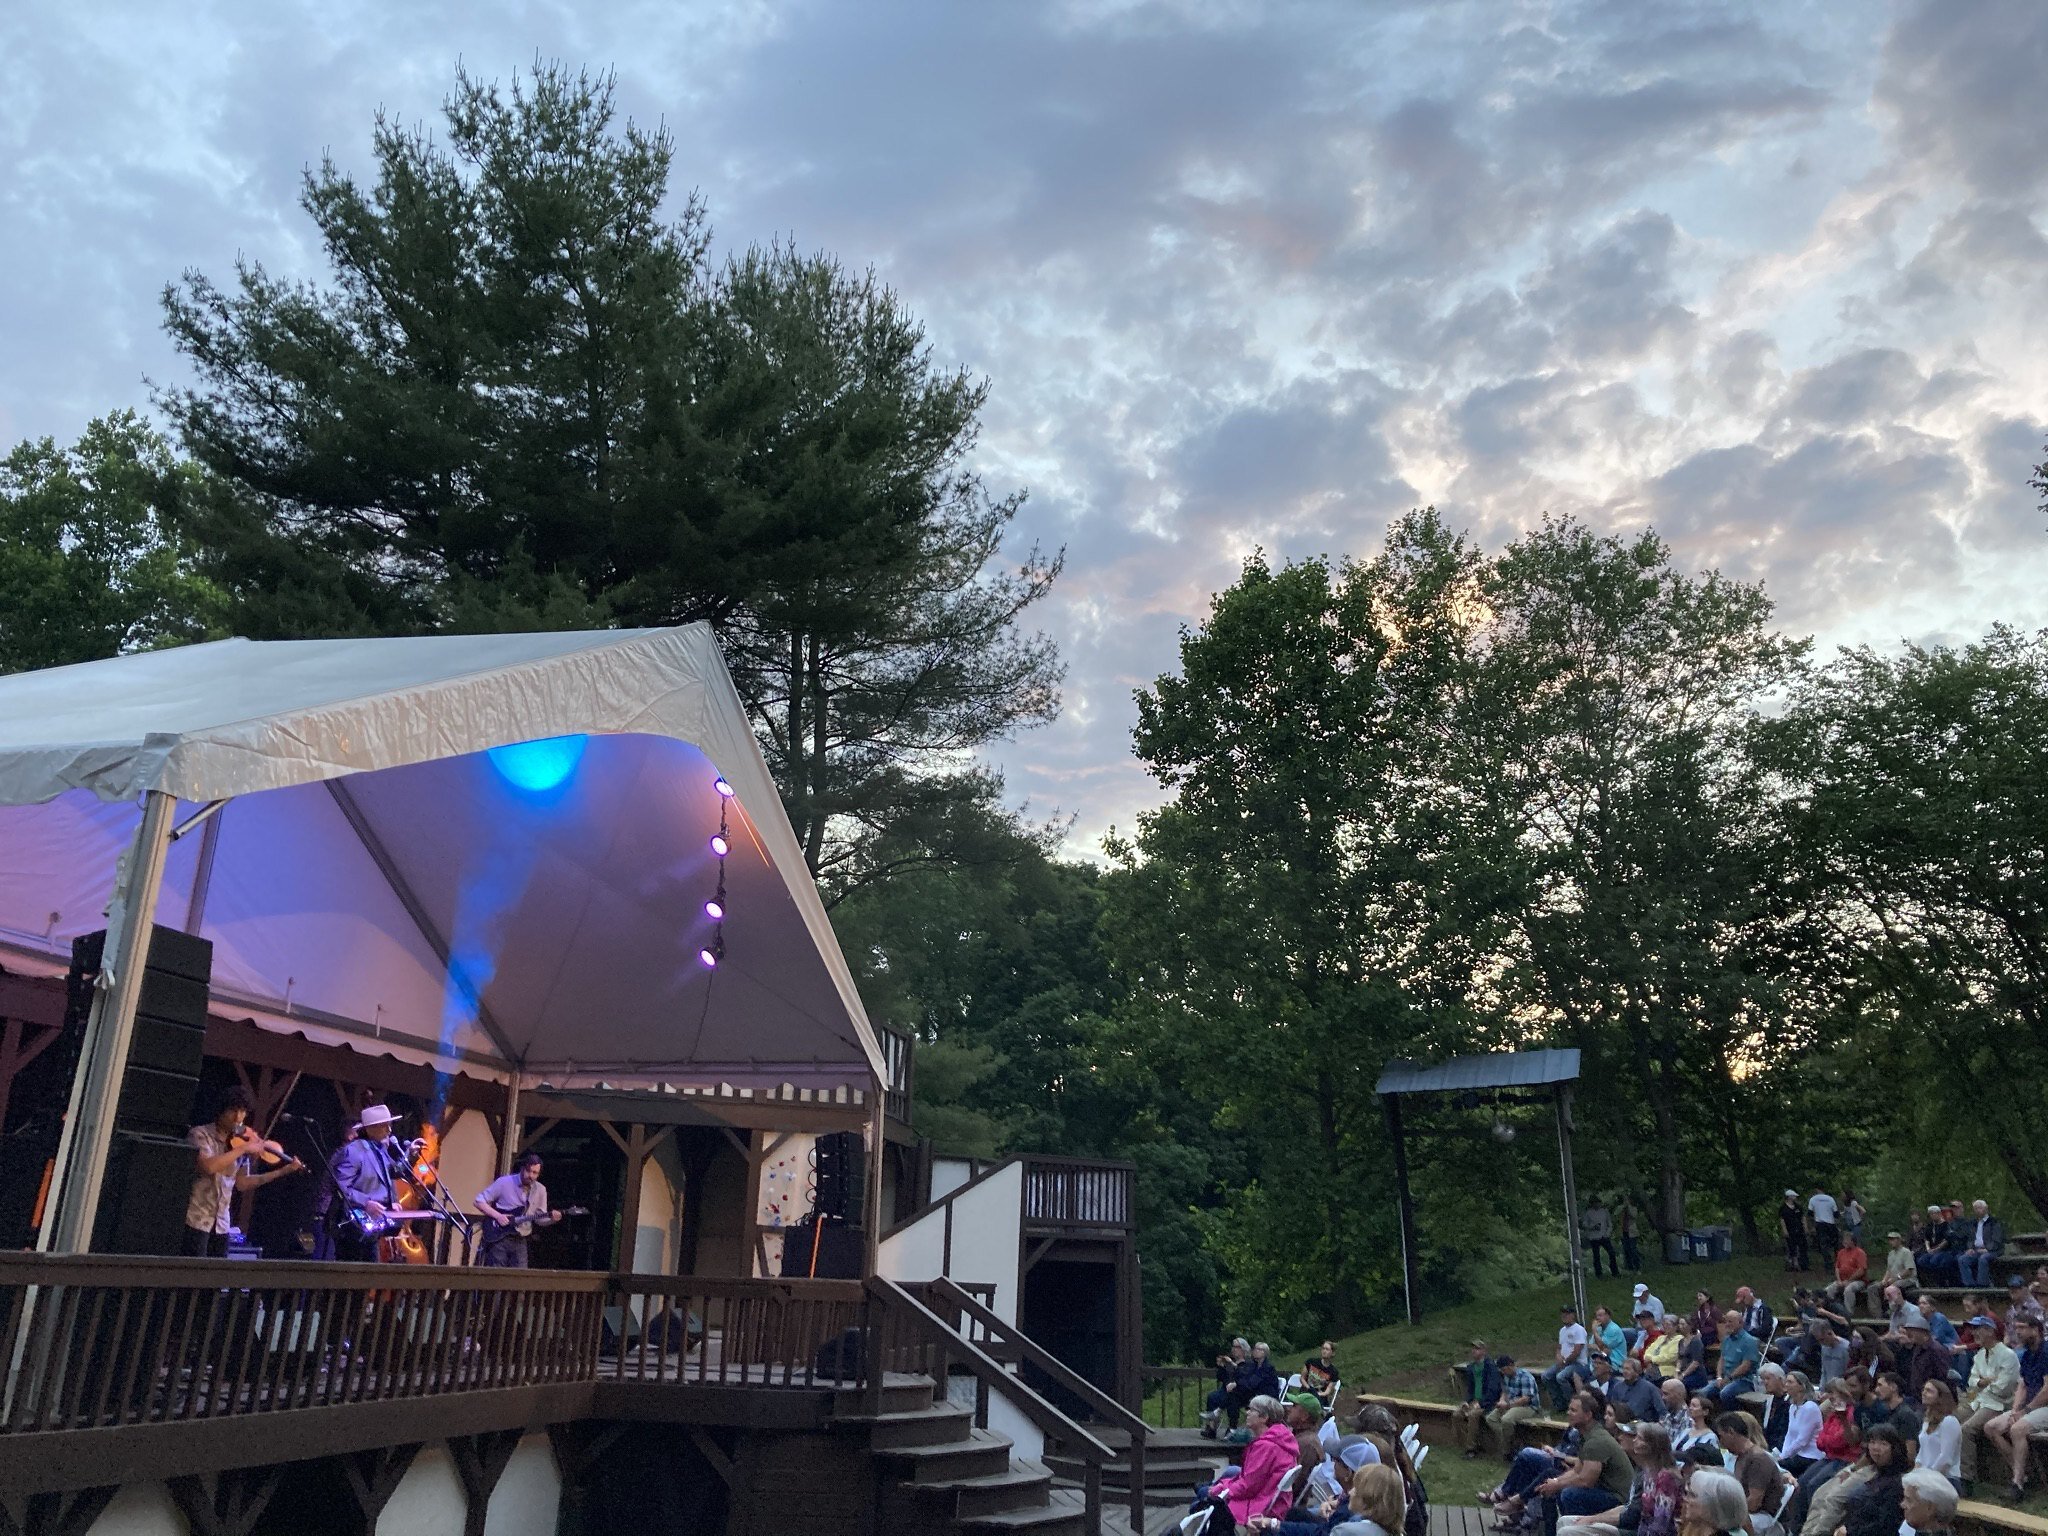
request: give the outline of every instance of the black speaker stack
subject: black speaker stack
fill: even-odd
[[[865,1248],[863,1219],[865,1188],[865,1148],[859,1133],[845,1132],[818,1137],[813,1155],[814,1191],[813,1215],[785,1230],[782,1266],[783,1277],[859,1279]]]
[[[95,1252],[173,1255],[180,1251],[187,1199],[194,1174],[193,1153],[187,1141],[204,1051],[212,951],[211,943],[175,930],[155,927],[145,967],[126,1071],[122,1077],[92,1242]],[[34,1241],[34,1208],[60,1139],[102,962],[106,935],[101,930],[74,941],[63,1031],[18,1077],[11,1097],[31,1107],[9,1127],[0,1155],[0,1245],[23,1248]]]

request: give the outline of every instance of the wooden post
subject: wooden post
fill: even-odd
[[[1569,1083],[1557,1083],[1553,1091],[1560,1156],[1571,1288],[1579,1322],[1583,1325],[1590,1323],[1585,1294],[1584,1261],[1579,1239],[1577,1198],[1571,1141],[1571,1118],[1572,1092]]]
[[[117,870],[100,971],[53,1170],[51,1210],[37,1233],[39,1251],[76,1254],[89,1250],[121,1086],[125,1074],[176,805],[176,797],[154,789],[145,795],[141,821],[134,841]]]
[[[886,1142],[885,1112],[886,1084],[877,1078],[875,1085],[867,1128],[869,1142],[866,1172],[864,1253],[862,1273],[864,1278],[877,1273],[880,1238],[884,1223],[882,1204],[882,1159]]]
[[[505,1084],[506,1099],[498,1143],[497,1173],[501,1176],[511,1172],[513,1161],[520,1149],[522,1126],[519,1108],[520,1088],[516,1069]]]
[[[1385,1094],[1383,1098],[1393,1151],[1397,1183],[1398,1215],[1401,1240],[1406,1307],[1409,1323],[1414,1324],[1421,1321],[1413,1203],[1405,1145],[1405,1135],[1399,1094]]]

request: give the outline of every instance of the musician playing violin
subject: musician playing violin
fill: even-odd
[[[354,1127],[355,1138],[343,1144],[335,1154],[331,1172],[338,1195],[345,1205],[380,1218],[399,1205],[397,1179],[404,1171],[404,1158],[389,1144],[398,1116],[385,1104],[367,1104]],[[377,1262],[381,1257],[375,1235],[366,1236],[352,1224],[343,1223],[335,1229],[336,1258],[354,1262]]]
[[[238,1189],[255,1189],[302,1170],[305,1164],[246,1124],[252,1102],[246,1090],[238,1086],[226,1090],[214,1120],[190,1128],[187,1139],[195,1151],[195,1175],[188,1200],[182,1250],[186,1256],[226,1256],[233,1193]],[[268,1172],[254,1172],[251,1163],[258,1160],[268,1165]]]
[[[514,1171],[496,1179],[474,1197],[474,1206],[488,1219],[478,1263],[486,1267],[529,1267],[528,1237],[519,1228],[551,1224],[561,1219],[561,1213],[549,1208],[546,1187],[540,1183],[542,1159],[539,1153],[528,1149],[515,1160]]]

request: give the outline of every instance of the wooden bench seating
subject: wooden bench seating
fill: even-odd
[[[1958,1502],[1956,1524],[1960,1531],[1977,1533],[1981,1536],[2001,1536],[2005,1533],[2014,1533],[2018,1536],[2048,1536],[2048,1518],[2000,1505],[1966,1498]]]

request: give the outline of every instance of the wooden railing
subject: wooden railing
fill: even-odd
[[[389,1266],[3,1254],[0,1262],[0,1360],[18,1362],[0,1411],[0,1432],[15,1433],[208,1419],[222,1416],[592,1380],[608,1280],[603,1274]]]
[[[1135,1225],[1133,1194],[1134,1166],[1127,1163],[1034,1156],[1024,1157],[1023,1219],[1027,1224],[1128,1229]]]
[[[1031,1367],[1080,1400],[1102,1425],[1125,1431],[1129,1437],[1129,1513],[1132,1532],[1146,1530],[1146,1462],[1150,1429],[1145,1422],[993,1311],[964,1288],[943,1277],[930,1284],[933,1312],[998,1362],[1006,1366]],[[986,1417],[985,1385],[978,1396],[981,1417]]]
[[[989,1395],[998,1393],[1038,1429],[1049,1445],[1082,1464],[1087,1536],[1101,1536],[1102,1468],[1116,1457],[1113,1449],[1051,1404],[1012,1373],[980,1343],[960,1332],[924,1302],[894,1281],[872,1276],[863,1283],[871,1304],[867,1337],[871,1353],[866,1393],[871,1412],[880,1413],[884,1372],[918,1372],[943,1382],[953,1364],[961,1365],[977,1379],[977,1424],[985,1428]],[[950,1291],[951,1305],[974,1304],[957,1286]],[[927,1294],[947,1295],[944,1281],[929,1282]]]
[[[164,1423],[501,1389],[607,1382],[773,1387],[860,1386],[869,1303],[858,1282],[689,1279],[560,1271],[14,1254],[0,1254],[0,1371],[13,1367],[0,1402],[0,1435]]]
[[[886,1075],[884,1095],[886,1115],[906,1125],[911,1121],[914,1078],[915,1039],[910,1032],[885,1024],[878,1029],[878,1037],[883,1053]]]
[[[1215,1371],[1210,1367],[1147,1365],[1141,1367],[1142,1408],[1149,1423],[1158,1428],[1190,1428],[1198,1426],[1200,1413],[1215,1382]]]

